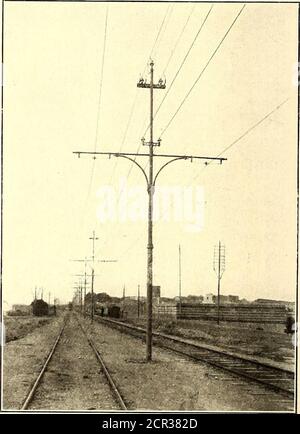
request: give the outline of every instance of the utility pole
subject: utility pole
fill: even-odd
[[[147,256],[147,322],[146,345],[146,361],[152,361],[152,319],[153,297],[153,218],[153,199],[155,184],[154,186],[155,180],[153,176],[153,158],[154,154],[153,150],[154,146],[160,146],[161,138],[156,142],[153,141],[153,89],[165,89],[166,85],[161,78],[156,85],[154,83],[154,63],[152,59],[150,62],[150,85],[145,80],[140,79],[136,87],[150,89],[150,141],[146,143],[144,138],[142,138],[142,143],[149,147],[149,162],[148,185],[148,233]]]
[[[138,304],[138,319],[140,316],[140,285],[138,285],[138,300],[137,298]]]
[[[91,303],[91,320],[93,323],[94,317],[94,268],[92,268],[91,286],[91,298],[92,296]]]
[[[82,288],[82,283],[81,281],[79,286],[80,302],[80,311],[82,315],[83,302],[82,304],[82,297],[83,293]]]
[[[154,154],[154,147],[159,147],[161,143],[160,137],[155,143],[153,140],[153,89],[166,89],[166,84],[161,78],[156,85],[154,82],[154,63],[151,59],[150,66],[150,83],[141,78],[137,84],[137,87],[150,89],[150,141],[146,143],[145,138],[141,138],[143,146],[149,146],[149,153],[143,153],[107,152],[76,151],[72,152],[80,158],[83,155],[91,155],[94,160],[97,155],[103,155],[119,157],[129,160],[141,170],[146,181],[148,196],[148,231],[147,254],[147,319],[146,342],[146,361],[152,361],[152,313],[153,269],[153,197],[157,178],[163,169],[173,162],[181,160],[204,160],[207,166],[212,160],[222,163],[227,158],[217,157],[209,157],[193,155],[156,154]],[[161,166],[154,176],[153,169],[153,158],[168,158],[168,161]],[[141,164],[136,161],[137,157],[144,157],[148,158],[149,164],[149,169],[148,176]]]
[[[219,326],[220,320],[220,285],[221,279],[225,270],[225,246],[221,244],[220,240],[218,246],[215,246],[214,253],[214,271],[216,272],[217,278],[217,323]]]
[[[181,296],[181,285],[182,287],[181,280],[181,247],[179,243],[179,257],[178,255],[179,265],[178,263],[179,267],[179,304],[180,302],[179,306],[180,306],[179,312],[181,313],[181,306],[182,308],[181,303],[182,303]]]
[[[86,256],[84,260],[74,260],[76,261],[80,261],[80,262],[84,261],[84,274],[76,274],[73,276],[78,276],[84,278],[83,283],[83,292],[82,296],[83,300],[83,312],[84,318],[86,315],[86,299],[87,281],[87,266],[88,258],[87,260]],[[81,290],[82,292],[82,287]]]
[[[51,293],[49,291],[48,296],[48,305],[50,306]]]
[[[83,314],[85,318],[86,315],[86,291],[87,279],[86,281],[87,276],[86,271],[87,261],[85,261],[85,265],[84,278],[84,303],[83,310],[84,308]]]
[[[92,298],[91,311],[91,320],[93,323],[94,317],[94,271],[95,253],[95,241],[99,239],[95,236],[95,231],[93,231],[93,236],[88,239],[92,240],[92,270],[91,289],[91,294]]]
[[[97,276],[94,271],[94,266],[96,262],[106,263],[119,262],[116,260],[105,259],[103,260],[95,260],[95,240],[99,240],[95,237],[95,232],[93,232],[93,237],[89,238],[93,240],[92,256],[91,260],[86,257],[83,259],[71,259],[71,261],[78,262],[84,262],[85,266],[84,274],[76,274],[73,276],[77,276],[84,277],[84,315],[86,315],[86,297],[87,281],[87,277],[91,277],[91,294],[92,298],[91,307],[91,318],[93,322],[94,314],[94,284],[95,276]],[[88,263],[89,263],[92,262],[93,266],[90,266],[91,270],[91,275],[87,274],[86,269]]]

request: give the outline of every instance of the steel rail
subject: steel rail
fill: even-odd
[[[101,355],[91,338],[89,338],[85,330],[76,314],[76,318],[81,329],[87,340],[89,344],[93,350],[97,359],[99,362],[107,380],[113,392],[116,399],[122,410],[127,410],[127,407],[109,371]]]
[[[56,339],[47,357],[38,376],[35,381],[31,389],[25,399],[22,405],[21,410],[26,410],[31,402],[33,398],[37,388],[39,386],[40,382],[55,351],[60,340],[66,324],[67,320],[65,320],[57,338]]]
[[[237,356],[228,353],[221,350],[209,348],[200,344],[190,343],[178,337],[166,335],[158,332],[153,332],[153,335],[158,338],[174,343],[180,344],[195,350],[202,351],[202,354],[191,354],[188,352],[175,348],[174,345],[170,346],[158,342],[154,342],[156,345],[197,361],[200,361],[215,367],[260,384],[279,393],[286,395],[290,398],[294,396],[294,392],[291,390],[275,384],[273,384],[269,381],[294,381],[294,375],[291,371],[278,367],[269,365],[246,357],[244,358],[238,355]],[[137,332],[144,335],[146,330],[140,327],[107,318],[97,317],[99,321],[105,324],[109,324],[121,327],[123,330],[125,329]],[[277,374],[273,378],[269,378],[266,380],[256,377],[255,374],[264,374],[267,378],[272,372]],[[256,368],[253,374],[249,373],[249,366],[243,373],[243,369],[247,368],[246,364],[251,365]],[[208,359],[207,355],[214,355],[218,357],[222,357],[227,360]],[[235,366],[230,366],[230,361],[234,361],[242,363],[239,367]],[[277,375],[281,377],[285,375],[291,378],[278,378]],[[136,336],[137,337],[142,339],[142,335]],[[261,368],[260,373],[258,368]]]

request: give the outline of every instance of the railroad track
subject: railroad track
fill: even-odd
[[[21,410],[27,410],[29,406],[32,401],[36,391],[48,366],[51,360],[59,342],[63,333],[65,326],[67,322],[68,318],[66,318],[63,323],[63,325],[50,351],[43,365],[41,370],[38,375],[32,387],[28,393],[22,405]]]
[[[222,370],[262,385],[278,393],[283,395],[292,402],[294,401],[294,373],[290,371],[259,362],[248,358],[229,354],[225,351],[208,348],[200,344],[192,343],[176,336],[172,336],[157,332],[153,332],[153,344],[194,360],[208,364]],[[111,326],[138,338],[144,339],[146,330],[140,327],[107,318],[97,317],[97,320],[109,326]]]
[[[95,345],[91,338],[89,338],[84,328],[79,320],[77,316],[76,317],[76,318],[81,329],[86,338],[96,357],[99,362],[108,382],[115,397],[115,398],[119,405],[122,410],[127,410],[127,407],[123,399],[121,394],[118,389],[105,363],[103,358],[98,350]]]
[[[21,410],[27,410],[33,403],[33,401],[38,401],[39,399],[36,392],[41,384],[42,380],[55,353],[60,342],[62,346],[63,345],[61,341],[65,330],[67,325],[70,320],[70,314],[65,319],[63,324],[55,341],[39,373],[31,388],[26,397],[22,405]],[[113,398],[113,400],[117,405],[118,408],[122,410],[127,410],[126,405],[105,363],[101,355],[97,349],[92,339],[90,339],[81,323],[78,318],[77,315],[73,315],[77,322],[83,334],[89,345],[92,349],[95,356],[100,365],[105,378],[109,386],[110,393]]]

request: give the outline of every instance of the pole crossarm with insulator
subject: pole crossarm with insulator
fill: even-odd
[[[148,232],[147,255],[147,319],[146,342],[146,361],[152,361],[152,296],[153,274],[153,198],[156,182],[159,175],[170,164],[180,160],[202,160],[206,166],[214,161],[220,164],[227,159],[218,156],[214,157],[194,155],[158,154],[154,153],[154,148],[161,146],[161,137],[156,141],[153,140],[153,90],[164,90],[166,87],[166,82],[160,79],[154,84],[154,63],[151,59],[150,66],[150,83],[142,78],[137,82],[137,88],[150,89],[150,122],[149,124],[150,140],[146,141],[144,137],[141,140],[143,145],[148,147],[148,153],[112,152],[102,152],[76,151],[72,152],[79,157],[87,155],[91,155],[94,160],[97,156],[106,155],[110,158],[111,157],[123,158],[131,161],[134,165],[140,169],[146,181],[148,196]],[[153,162],[154,158],[158,158],[169,159],[158,170],[155,175],[153,172]],[[149,169],[148,175],[140,163],[135,160],[140,157],[149,159]]]

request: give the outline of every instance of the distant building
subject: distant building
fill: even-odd
[[[228,303],[232,304],[239,303],[239,296],[233,295],[228,295],[227,300],[228,298]]]
[[[152,288],[153,299],[154,298],[160,298],[161,294],[161,288],[162,287],[158,286],[153,285]]]
[[[250,304],[250,302],[246,299],[244,298],[240,300],[239,303],[242,304]]]
[[[184,303],[196,304],[203,303],[204,297],[201,295],[187,295],[189,296],[185,296],[181,297],[181,302]],[[177,298],[175,299],[179,301],[179,297],[175,297]]]
[[[16,313],[20,313],[24,315],[27,314],[31,314],[31,307],[30,305],[18,304],[14,304],[12,307],[12,311]]]
[[[174,299],[173,299],[166,297],[160,297],[160,304],[171,304],[173,303],[174,305]]]
[[[220,304],[238,304],[239,302],[239,296],[235,295],[222,295],[221,293],[220,298]],[[218,300],[217,295],[215,295],[211,293],[204,295],[203,303],[208,304],[217,304]]]
[[[290,308],[294,307],[294,302],[286,301],[282,300],[266,299],[265,299],[260,298],[255,300],[251,303],[255,304],[272,305],[276,305],[285,306]]]
[[[214,304],[216,301],[216,297],[217,299],[216,295],[215,295],[211,293],[207,294],[206,294],[203,299],[203,303],[206,304]]]

